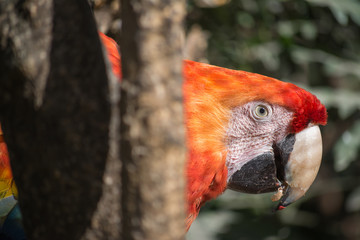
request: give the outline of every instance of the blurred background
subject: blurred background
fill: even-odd
[[[329,116],[328,125],[322,128],[324,147],[324,156],[318,177],[306,196],[283,211],[272,213],[275,203],[270,201],[271,194],[257,195],[242,194],[228,190],[221,197],[206,204],[187,235],[187,240],[247,240],[258,239],[271,240],[296,239],[360,240],[360,0],[291,0],[192,0],[187,2],[186,35],[184,39],[184,54],[185,58],[208,63],[228,68],[254,72],[297,84],[315,94],[327,107]],[[100,30],[119,41],[121,21],[118,11],[120,7],[118,0],[95,0],[95,14]]]

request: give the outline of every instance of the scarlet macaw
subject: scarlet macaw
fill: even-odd
[[[322,143],[320,131],[318,125],[326,125],[327,115],[326,109],[314,95],[295,85],[257,74],[241,71],[236,71],[191,61],[185,60],[183,64],[184,83],[183,88],[187,136],[188,158],[186,167],[187,181],[187,215],[186,224],[188,229],[198,214],[201,206],[207,201],[216,197],[224,192],[226,188],[248,193],[278,192],[273,196],[273,200],[280,200],[277,209],[281,210],[304,195],[316,177],[320,165],[322,154]],[[110,57],[114,73],[121,79],[121,62],[116,43],[111,39],[99,33]]]
[[[187,213],[186,224],[188,229],[198,214],[201,206],[207,201],[216,197],[224,192],[226,188],[248,193],[278,192],[274,195],[274,200],[280,200],[277,208],[282,209],[304,195],[316,177],[321,162],[322,148],[321,136],[318,125],[326,125],[327,117],[326,109],[314,95],[292,84],[249,72],[231,70],[196,62],[185,60],[183,64],[184,83],[183,88],[187,136],[188,158],[186,166],[187,184],[186,192],[187,204]],[[16,188],[13,184],[5,142],[0,142],[0,174],[2,186],[3,198],[10,195],[16,196]],[[121,80],[121,65],[118,47],[114,40],[100,33],[100,36],[105,47],[115,75]]]

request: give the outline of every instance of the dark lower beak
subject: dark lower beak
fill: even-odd
[[[282,209],[294,202],[304,195],[311,185],[315,178],[319,169],[322,155],[322,144],[320,131],[318,126],[312,126],[296,134],[291,134],[278,143],[273,146],[274,152],[267,152],[254,158],[245,164],[229,178],[228,187],[233,190],[248,193],[256,193],[277,192],[273,197],[274,202],[280,199],[277,209]]]
[[[237,191],[256,194],[261,193],[273,192],[277,190],[281,183],[277,179],[277,170],[276,168],[274,154],[269,152],[263,154],[256,157],[242,166],[240,170],[236,171],[231,177],[228,182],[228,188]]]

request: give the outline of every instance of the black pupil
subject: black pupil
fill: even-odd
[[[260,114],[265,114],[266,110],[264,108],[260,108],[259,110]]]

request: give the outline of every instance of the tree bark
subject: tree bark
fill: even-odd
[[[104,214],[95,214],[99,201],[108,201],[120,195],[120,182],[117,187],[113,184],[120,171],[120,160],[116,155],[117,137],[113,135],[109,137],[109,128],[116,129],[115,111],[116,97],[109,93],[114,86],[108,84],[102,50],[91,10],[86,0],[40,0],[0,1],[0,119],[5,135],[5,139],[8,145],[14,177],[19,189],[19,203],[22,211],[25,230],[29,239],[79,239],[87,229],[88,236],[102,226],[96,226],[96,219],[104,219]],[[104,185],[103,181],[104,171],[109,180],[107,186],[113,190],[109,197],[104,197]],[[108,170],[110,159],[118,158],[112,171],[105,171],[105,164]],[[115,207],[113,214],[119,216]],[[118,217],[114,221],[119,225]]]
[[[183,125],[182,98],[182,67],[181,42],[183,31],[184,1],[174,0],[163,1],[137,0],[123,0],[121,4],[123,21],[122,30],[121,48],[123,63],[123,80],[121,90],[121,158],[123,162],[122,183],[122,233],[123,239],[143,239],[172,240],[184,238],[185,221],[184,206],[184,165],[185,153],[183,143],[184,134]]]

